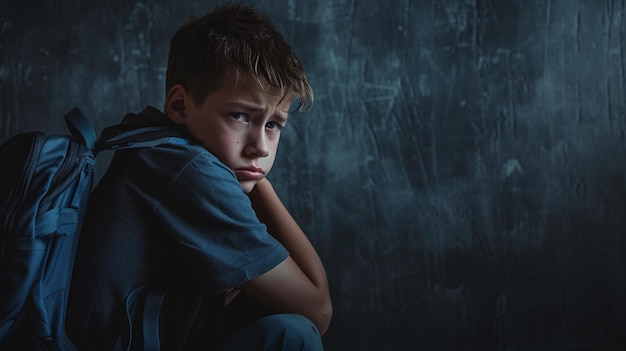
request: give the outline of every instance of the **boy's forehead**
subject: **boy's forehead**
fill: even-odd
[[[218,95],[221,99],[225,98],[231,102],[237,101],[242,102],[246,101],[249,103],[262,105],[270,102],[283,111],[289,111],[295,99],[296,93],[291,89],[283,89],[269,84],[267,80],[263,77],[245,72],[231,72],[225,74],[222,84],[215,90],[207,95]],[[268,95],[271,99],[267,100]],[[227,101],[222,100],[225,104]]]

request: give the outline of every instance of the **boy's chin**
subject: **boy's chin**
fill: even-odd
[[[255,180],[247,180],[243,181],[239,181],[240,184],[245,194],[248,194],[253,190],[254,186],[259,182]]]

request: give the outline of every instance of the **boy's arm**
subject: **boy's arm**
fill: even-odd
[[[279,199],[271,184],[267,179],[262,179],[254,188],[249,195],[258,217],[268,228],[268,232],[278,240],[290,252],[290,257],[271,270],[243,285],[241,288],[260,301],[284,313],[297,313],[309,318],[318,328],[321,334],[325,333],[328,328],[332,314],[332,307],[326,274],[320,259],[307,237]]]

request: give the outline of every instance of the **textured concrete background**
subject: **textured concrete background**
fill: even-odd
[[[626,252],[625,125],[626,43],[625,2],[621,0],[440,0],[318,0],[254,1],[273,20],[302,59],[316,93],[316,104],[310,112],[293,115],[283,137],[282,146],[271,180],[326,262],[335,308],[335,319],[325,339],[327,350],[619,350],[626,346]],[[209,10],[214,1],[26,0],[0,3],[0,142],[21,131],[33,130],[66,133],[62,115],[78,105],[99,129],[116,122],[127,112],[138,112],[146,105],[163,106],[166,57],[170,35],[186,19]]]

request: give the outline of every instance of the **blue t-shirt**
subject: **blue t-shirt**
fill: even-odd
[[[163,145],[150,148],[122,150],[117,152],[104,176],[91,195],[76,258],[68,312],[68,332],[79,347],[108,349],[122,347],[126,341],[128,325],[125,306],[126,300],[131,291],[141,286],[159,287],[168,291],[162,329],[167,329],[165,344],[182,345],[190,338],[215,321],[223,306],[223,293],[248,281],[272,269],[288,256],[286,249],[267,232],[267,228],[257,218],[248,197],[244,193],[233,172],[208,151],[197,145]]]

